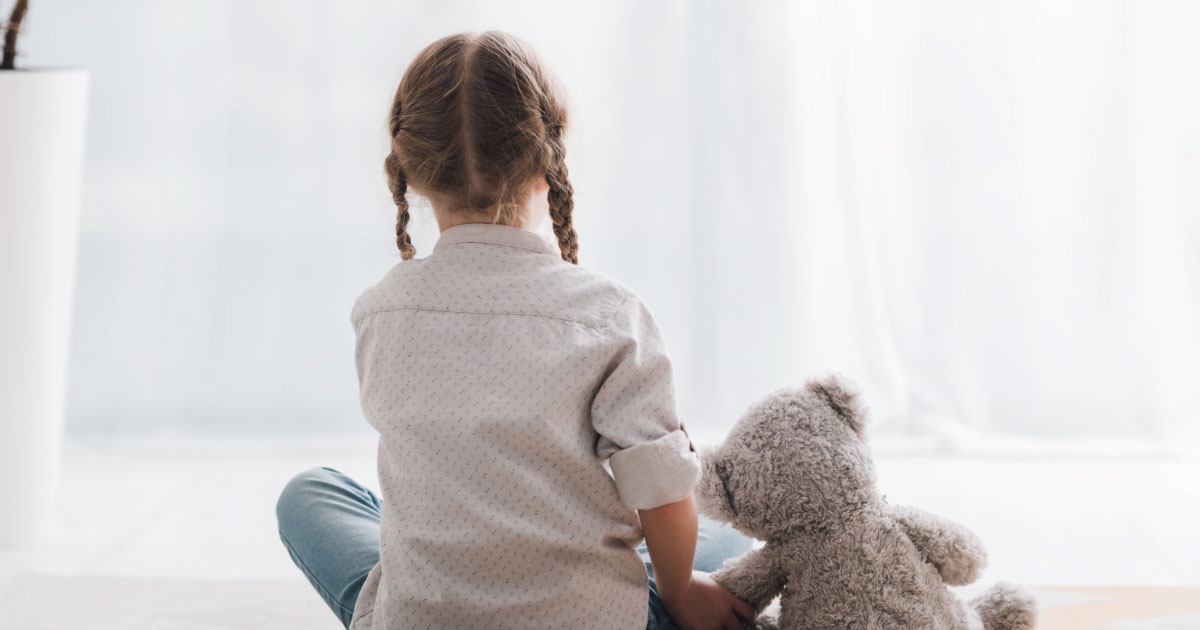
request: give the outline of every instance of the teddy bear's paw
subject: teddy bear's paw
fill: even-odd
[[[1037,602],[1029,593],[1017,586],[1006,582],[999,582],[990,589],[974,597],[967,603],[979,613],[986,630],[1033,630],[1038,612]]]
[[[757,615],[754,624],[744,624],[745,630],[779,630],[778,619],[780,608],[780,598],[776,597]]]
[[[779,630],[778,620],[779,610],[779,599],[777,596],[773,601],[757,614],[754,623],[743,623],[740,627],[744,630]]]

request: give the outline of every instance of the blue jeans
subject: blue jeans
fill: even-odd
[[[367,574],[379,561],[381,501],[374,493],[334,469],[322,467],[304,471],[290,480],[281,493],[276,508],[280,537],[290,556],[345,627],[349,625],[357,598]],[[716,522],[700,513],[698,539],[694,562],[694,570],[712,572],[719,568],[726,559],[739,556],[751,549],[754,541],[727,525]],[[679,630],[667,614],[657,593],[649,554],[644,541],[637,549],[645,564],[649,579],[649,592],[647,630]]]

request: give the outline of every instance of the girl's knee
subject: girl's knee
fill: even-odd
[[[695,561],[695,568],[702,571],[711,572],[721,567],[725,560],[741,556],[752,549],[755,539],[746,536],[730,525],[702,517],[699,524],[700,532]]]
[[[756,540],[743,534],[729,524],[722,524],[710,531],[714,541],[714,545],[729,557],[734,557],[749,552]]]
[[[281,532],[291,516],[302,510],[314,495],[317,488],[335,481],[339,471],[326,467],[315,467],[303,471],[292,477],[285,485],[277,500],[276,509],[277,519]]]

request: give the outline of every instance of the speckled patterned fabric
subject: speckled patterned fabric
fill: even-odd
[[[470,222],[443,230],[430,256],[398,262],[379,283],[361,293],[350,314],[357,337],[356,361],[364,415],[379,433],[378,472],[383,505],[379,563],[370,572],[355,605],[351,630],[479,628],[557,628],[636,629],[647,625],[648,576],[636,548],[643,539],[636,511],[685,499],[700,478],[700,461],[676,410],[672,368],[663,339],[647,304],[627,286],[605,275],[562,260],[556,243],[541,234],[507,226]]]

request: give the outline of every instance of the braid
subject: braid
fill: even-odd
[[[551,125],[549,139],[552,152],[551,166],[547,174],[548,192],[548,204],[555,234],[558,240],[563,259],[574,264],[578,264],[577,254],[578,250],[577,236],[572,224],[573,198],[573,188],[568,178],[568,170],[565,163],[565,151],[560,134],[561,126]]]
[[[410,216],[409,207],[406,195],[407,189],[407,180],[394,150],[385,158],[385,169],[387,174],[389,188],[397,208],[396,233],[396,244],[403,260],[408,260],[414,257],[416,251],[407,232],[407,227]]]

